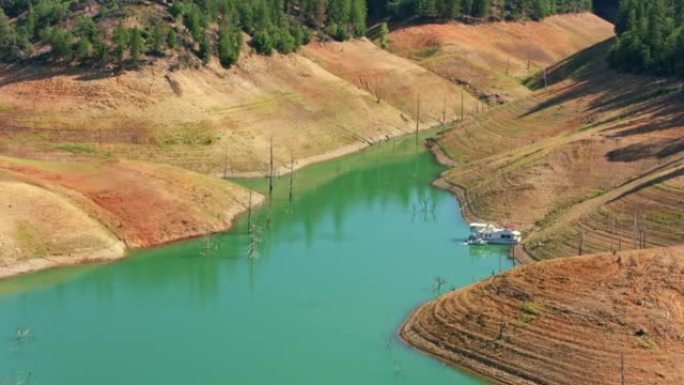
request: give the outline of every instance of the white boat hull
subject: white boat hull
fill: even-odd
[[[508,227],[506,228],[500,228],[490,224],[484,224],[474,223],[470,225],[471,234],[467,241],[470,245],[482,245],[486,244],[501,245],[515,245],[521,242],[522,237],[520,232],[514,230]]]

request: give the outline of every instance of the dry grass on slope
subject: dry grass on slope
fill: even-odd
[[[684,96],[681,84],[673,80],[623,75],[608,70],[598,50],[605,52],[605,43],[581,53],[552,69],[549,76],[553,84],[526,99],[494,109],[472,122],[467,122],[444,136],[439,144],[461,164],[444,176],[443,182],[461,195],[467,215],[493,221],[515,223],[534,234],[525,241],[524,248],[533,258],[542,259],[577,254],[585,236],[584,252],[611,251],[630,228],[628,218],[643,217],[640,225],[647,234],[647,245],[666,246],[684,242],[678,230],[684,225],[677,199],[683,198],[674,181],[662,181],[640,193],[620,194],[641,181],[644,186],[664,172],[675,173],[682,169],[678,162],[684,155]],[[604,225],[617,217],[616,231],[608,231]],[[633,244],[624,240],[623,249]],[[596,236],[588,234],[599,227]]]
[[[424,25],[408,27],[391,33],[391,51],[399,55],[413,59],[422,66],[454,82],[467,85],[469,89],[493,103],[513,100],[529,94],[529,90],[521,84],[521,80],[526,78],[543,68],[552,65],[581,50],[613,36],[613,25],[592,14],[581,14],[552,16],[541,22],[505,22],[477,25],[468,25],[456,23]]]
[[[385,103],[378,103],[372,95],[333,75],[299,54],[269,57],[244,55],[237,67],[228,71],[213,65],[206,68],[171,71],[162,63],[136,71],[116,75],[81,72],[54,73],[45,68],[4,67],[0,74],[0,118],[5,123],[0,138],[0,152],[13,156],[48,159],[80,147],[112,157],[127,158],[166,163],[206,173],[263,172],[268,169],[269,143],[273,137],[277,167],[289,164],[292,152],[299,161],[347,148],[359,148],[379,139],[413,131],[414,123],[400,111]]]
[[[330,72],[371,93],[379,100],[385,101],[401,110],[406,116],[415,119],[418,112],[418,100],[420,97],[420,108],[421,122],[429,125],[461,119],[461,98],[463,97],[464,110],[469,113],[476,108],[479,101],[460,87],[412,62],[381,49],[364,39],[340,43],[335,42],[311,44],[303,48],[303,54]]]
[[[68,199],[58,194],[31,184],[21,182],[0,170],[0,238],[0,278],[8,276],[55,266],[67,262],[77,263],[86,260],[104,260],[122,257],[126,247],[111,232]]]
[[[36,200],[25,198],[8,200],[20,210],[28,210],[32,205],[49,207],[51,200],[41,201],[39,195],[57,195],[61,198],[60,202],[70,201],[71,206],[80,208],[72,214],[74,225],[90,226],[94,218],[129,247],[147,247],[229,228],[235,216],[245,211],[248,205],[249,193],[246,189],[225,181],[169,166],[129,161],[99,161],[90,159],[86,162],[43,162],[0,157],[0,172],[7,176],[33,186],[33,190],[40,190],[40,194],[36,193]],[[59,238],[60,216],[45,218],[42,225],[47,229],[56,229],[54,234],[46,230],[40,236],[48,243],[54,237]],[[4,218],[10,225],[21,226],[22,217],[9,215]],[[254,193],[253,204],[258,204],[262,198]]]
[[[526,265],[463,289],[452,292],[422,306],[411,315],[401,330],[402,337],[412,345],[445,361],[474,371],[502,384],[584,384],[607,385],[620,383],[622,356],[624,360],[625,384],[684,384],[684,311],[684,247],[673,247],[563,259]]]
[[[566,214],[541,231],[532,235],[525,243],[525,251],[540,259],[567,255],[593,253],[610,250],[637,249],[673,245],[684,243],[684,160],[663,166],[611,191],[580,203]]]

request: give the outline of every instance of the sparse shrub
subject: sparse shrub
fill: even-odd
[[[219,31],[219,38],[217,47],[219,60],[223,67],[228,68],[237,63],[242,45],[243,41],[241,31],[224,26]]]
[[[379,37],[379,43],[381,48],[384,49],[388,49],[389,47],[389,28],[387,23],[383,22],[380,26]]]
[[[171,29],[170,29],[166,37],[166,43],[168,48],[172,50],[176,48],[177,44],[177,37],[176,32],[173,28]]]
[[[131,61],[132,61],[134,66],[137,66],[139,61],[140,55],[143,49],[144,42],[141,33],[140,29],[137,27],[133,27],[130,31],[129,49]]]
[[[203,61],[205,63],[209,63],[212,55],[212,50],[210,38],[208,33],[204,32],[202,38],[200,42],[199,51],[199,56]]]

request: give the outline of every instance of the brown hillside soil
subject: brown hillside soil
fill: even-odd
[[[229,182],[169,166],[130,161],[110,161],[90,159],[86,162],[43,162],[0,157],[0,193],[6,195],[1,208],[0,227],[3,235],[0,244],[0,277],[15,274],[20,265],[30,264],[33,259],[53,260],[57,265],[123,257],[124,243],[130,247],[148,247],[180,239],[228,229],[234,217],[245,211],[249,204],[249,192]],[[253,204],[257,204],[264,198],[254,193]],[[42,265],[33,263],[37,269]]]
[[[585,201],[579,204],[548,227],[530,237],[525,244],[525,249],[537,256],[546,257],[570,255],[580,250],[585,253],[607,250],[616,250],[684,244],[684,175],[684,161],[678,161],[599,196]]]
[[[90,146],[89,152],[96,151],[111,157],[136,159],[170,164],[205,173],[229,175],[234,172],[263,172],[268,169],[269,145],[273,138],[276,169],[289,165],[292,152],[300,165],[338,151],[349,152],[387,137],[414,131],[416,125],[403,112],[384,102],[378,103],[371,94],[331,74],[300,54],[268,57],[244,54],[238,66],[230,70],[223,70],[215,63],[206,68],[171,71],[163,62],[135,71],[119,74],[55,73],[45,68],[23,68],[5,67],[0,73],[0,118],[4,122],[0,143],[0,152],[13,156],[52,159],[61,154],[80,151],[73,144]],[[414,68],[413,64],[406,61],[407,67]]]
[[[412,345],[446,362],[472,370],[502,384],[620,384],[621,362],[623,356],[625,384],[683,384],[684,378],[684,247],[673,247],[562,259],[527,265],[445,295],[420,307],[410,316],[401,330],[401,336]]]
[[[460,119],[461,96],[467,112],[474,110],[478,101],[459,86],[401,57],[389,54],[365,39],[340,43],[336,42],[311,44],[303,48],[303,54],[330,72],[367,91],[375,96],[378,100],[385,101],[401,110],[408,116],[415,119],[418,112],[418,98],[420,98],[420,106],[421,122],[433,125],[444,122]]]
[[[248,207],[248,191],[231,183],[169,166],[127,161],[91,161],[86,164],[70,163],[48,163],[7,158],[0,158],[0,170],[45,188],[61,192],[71,197],[85,209],[102,221],[108,228],[131,247],[146,247],[201,234],[223,230],[229,227],[233,218]],[[259,203],[259,197],[255,193],[254,204]]]
[[[550,86],[516,102],[495,108],[445,134],[439,142],[445,152],[458,161],[459,165],[445,174],[441,183],[461,195],[467,216],[496,222],[513,223],[530,232],[521,249],[536,259],[542,259],[634,247],[634,233],[644,234],[645,240],[637,245],[664,246],[684,243],[681,231],[683,227],[681,177],[684,146],[684,96],[681,83],[673,80],[623,75],[607,69],[602,54],[610,44],[604,43],[591,48],[549,70]]]
[[[103,260],[123,257],[126,247],[111,232],[68,199],[58,194],[31,184],[21,182],[0,171],[0,235],[0,278],[60,265],[70,261]]]
[[[390,48],[393,53],[412,59],[422,66],[456,83],[467,85],[470,90],[494,103],[513,100],[529,94],[529,90],[521,84],[522,80],[544,68],[554,64],[583,49],[609,38],[613,35],[613,25],[592,14],[583,14],[552,16],[541,22],[505,22],[477,25],[451,23],[414,26],[391,32]]]

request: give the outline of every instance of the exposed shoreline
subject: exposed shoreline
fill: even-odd
[[[43,271],[48,270],[94,264],[108,263],[127,259],[130,251],[139,248],[129,248],[123,241],[119,241],[97,254],[87,253],[41,258],[36,258],[11,264],[0,266],[0,282],[13,278]],[[195,233],[191,233],[163,242],[158,243],[140,249],[152,249],[205,236],[205,235],[222,233],[230,231],[233,227],[234,222],[248,211],[248,208],[241,208],[233,212],[228,220],[227,225],[220,229],[213,231]],[[257,207],[265,201],[265,197],[259,194],[253,194],[253,207]]]
[[[459,202],[459,206],[462,217],[469,222],[482,222],[481,218],[479,218],[470,210],[466,196],[465,190],[460,186],[450,183],[442,176],[441,176],[433,182],[434,186],[447,191],[453,194]],[[511,248],[509,255],[517,264],[523,265],[536,262],[525,250],[523,246],[520,244]],[[447,156],[441,148],[437,145],[429,149],[434,155],[438,163],[448,167],[454,167],[457,163]]]
[[[125,242],[121,241],[97,254],[90,253],[41,258],[36,258],[6,265],[0,267],[0,281],[51,269],[118,261],[128,258],[131,248],[126,247]],[[409,136],[415,133],[403,131],[392,135],[382,134],[363,142],[359,142],[317,155],[295,161],[294,169],[287,166],[280,167],[275,172],[276,176],[286,175],[294,171],[298,171],[306,167],[354,154],[369,148],[378,143]],[[248,208],[242,208],[232,215],[227,226],[217,231],[194,233],[181,236],[166,242],[157,243],[141,249],[151,249],[212,234],[222,233],[230,231],[235,220],[248,211]],[[257,178],[269,176],[267,172],[238,172],[229,174],[227,178]],[[265,198],[259,194],[254,194],[254,207],[264,203]],[[437,127],[435,126],[423,126],[418,129],[421,133]],[[215,174],[210,176],[222,178],[224,174]]]
[[[465,372],[473,376],[484,380],[493,384],[502,385],[513,385],[513,382],[504,381],[492,375],[492,368],[485,365],[478,361],[454,354],[448,358],[421,346],[418,346],[417,340],[412,340],[408,335],[411,326],[415,321],[422,310],[438,299],[435,299],[428,302],[421,304],[412,310],[402,323],[396,334],[400,341],[406,346],[420,353],[428,356],[454,369]],[[467,286],[458,290],[465,290]]]
[[[402,131],[394,134],[383,134],[354,143],[320,154],[300,159],[295,159],[293,168],[288,165],[281,166],[274,170],[275,177],[287,175],[313,165],[337,159],[354,154],[372,147],[377,144],[396,139],[404,138],[415,134],[415,132]],[[213,176],[221,178],[259,178],[268,177],[268,171],[250,171],[246,172],[230,172],[226,175],[222,173],[214,173]],[[441,126],[428,126],[422,125],[419,129],[419,133],[435,129]]]
[[[527,385],[547,383],[570,384],[583,383],[589,373],[595,373],[594,383],[611,384],[620,376],[619,361],[621,356],[631,362],[624,372],[633,383],[681,383],[681,365],[675,364],[681,345],[676,342],[680,323],[655,315],[678,304],[680,293],[671,290],[681,278],[682,246],[596,254],[545,261],[532,265],[521,266],[504,273],[450,292],[418,306],[407,316],[397,333],[404,343],[446,364],[476,375],[496,384]],[[644,307],[643,292],[653,292],[668,294]],[[645,348],[634,331],[645,336],[652,346],[659,346],[662,351]],[[576,357],[578,363],[563,362],[566,356]],[[605,317],[607,313],[617,315],[596,323],[597,317]],[[564,332],[553,332],[561,326]],[[662,277],[654,282],[652,276]]]

